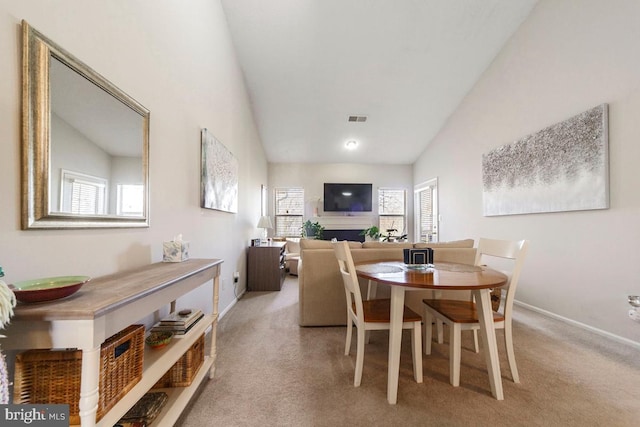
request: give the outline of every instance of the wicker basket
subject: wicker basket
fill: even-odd
[[[79,409],[82,356],[82,350],[30,350],[16,356],[14,395],[14,403],[45,404],[69,404],[70,424],[80,424]],[[144,342],[144,325],[132,325],[109,338],[102,344],[100,353],[99,396],[96,421],[100,420],[142,377]]]
[[[203,334],[177,362],[173,366],[152,388],[177,387],[186,387],[191,384],[195,375],[202,365],[204,361],[204,354],[205,340]]]

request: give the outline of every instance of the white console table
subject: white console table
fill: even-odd
[[[83,351],[80,402],[81,426],[113,426],[181,357],[202,334],[211,326],[211,350],[190,386],[163,389],[169,396],[169,400],[153,423],[154,426],[172,426],[176,421],[205,377],[212,378],[214,374],[216,353],[216,334],[218,318],[219,278],[222,260],[210,259],[194,259],[179,263],[156,263],[141,268],[92,279],[73,295],[64,299],[38,304],[18,304],[11,322],[4,332],[7,336],[2,343],[4,349],[11,350],[46,348],[77,348]],[[157,350],[145,348],[143,375],[139,383],[126,395],[97,423],[95,419],[98,399],[100,346],[107,338],[168,304],[175,310],[175,302],[179,297],[213,280],[213,310],[197,323],[187,335],[175,337],[167,347]]]

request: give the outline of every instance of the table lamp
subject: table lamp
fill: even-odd
[[[267,229],[273,229],[273,225],[269,216],[261,216],[259,220],[257,227],[260,228],[264,229],[263,236],[263,240],[266,241],[268,232]]]

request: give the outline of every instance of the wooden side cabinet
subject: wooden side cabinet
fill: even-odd
[[[249,247],[247,265],[248,270],[247,275],[248,279],[247,286],[250,291],[280,291],[285,277],[285,242],[274,242],[269,245]]]

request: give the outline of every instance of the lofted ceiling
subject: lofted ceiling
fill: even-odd
[[[367,163],[412,164],[428,145],[511,36],[532,10],[537,0],[222,0],[231,35],[245,79],[259,133],[269,162]],[[345,142],[354,139],[358,144],[356,150],[346,150]],[[367,121],[349,121],[349,116],[365,116]]]
[[[143,156],[144,124],[144,119],[141,115],[119,100],[100,86],[72,69],[53,56],[50,61],[50,88],[51,110],[53,115],[57,116],[107,154],[113,156],[139,158]]]

